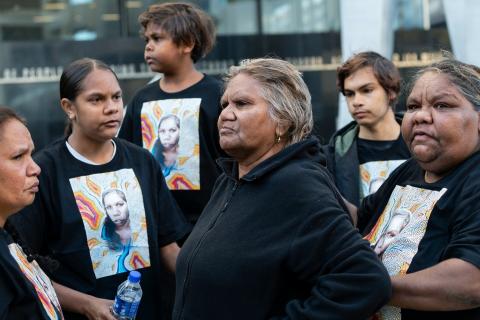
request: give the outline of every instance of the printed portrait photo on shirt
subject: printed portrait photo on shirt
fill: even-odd
[[[17,244],[13,243],[8,246],[12,256],[17,263],[20,269],[33,286],[46,313],[50,319],[61,319],[63,318],[60,312],[61,308],[50,279],[47,276],[41,269],[36,261],[28,262],[27,258],[21,249]]]
[[[380,187],[389,175],[400,165],[406,160],[402,159],[400,160],[372,161],[360,165],[361,189],[362,195],[365,196],[376,192]]]
[[[96,278],[100,278],[150,266],[147,226],[142,193],[139,183],[132,169],[123,169],[118,171],[71,178],[70,182],[84,226],[93,267]]]
[[[145,102],[142,107],[141,116],[143,146],[151,152],[160,164],[169,189],[174,190],[200,190],[199,153],[199,113],[201,98],[191,98],[189,99],[170,99]]]
[[[372,247],[384,264],[390,276],[402,274],[406,274],[413,258],[417,252],[419,244],[425,233],[430,216],[434,206],[437,202],[447,190],[443,189],[438,191],[419,188],[408,185],[404,187],[397,185],[393,191],[385,208],[377,223],[369,234],[364,238],[370,242]],[[381,309],[377,315],[377,319],[401,319],[400,310],[398,307],[386,306]]]

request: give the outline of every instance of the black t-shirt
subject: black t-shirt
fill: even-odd
[[[220,175],[220,170],[216,164],[216,159],[223,154],[219,146],[219,139],[217,125],[217,120],[221,110],[220,105],[220,100],[222,93],[222,83],[211,76],[205,75],[199,82],[184,90],[174,93],[168,93],[161,90],[158,80],[141,89],[135,96],[128,106],[119,136],[150,151],[160,164],[168,186],[180,207],[189,220],[194,223],[208,201],[216,179]],[[162,144],[160,137],[164,140]]]
[[[379,141],[357,138],[357,149],[359,162],[360,192],[361,198],[366,196],[375,192],[394,170],[407,159],[411,157],[408,148],[405,144],[401,135],[396,140],[388,141]]]
[[[448,175],[435,183],[425,183],[424,172],[413,159],[407,161],[395,171],[376,193],[364,199],[359,210],[359,227],[383,262],[390,275],[411,273],[428,268],[448,259],[458,258],[480,267],[480,189],[480,170],[478,166],[480,159],[480,153],[477,152]],[[480,319],[480,308],[465,311],[445,312],[424,312],[401,309],[401,319]],[[385,307],[382,311],[389,315],[384,319],[397,319],[391,315],[400,313],[399,308]]]
[[[51,282],[43,272],[35,261],[28,262],[25,255],[22,250],[17,244],[13,243],[10,237],[4,229],[0,228],[0,319],[10,319],[14,320],[21,319],[62,319],[62,315],[60,306]]]
[[[68,151],[64,140],[60,140],[35,155],[35,160],[41,168],[39,192],[33,204],[13,217],[15,225],[30,246],[38,252],[49,255],[60,262],[60,268],[50,276],[54,281],[76,290],[102,298],[114,299],[118,285],[126,279],[129,270],[138,270],[142,275],[141,283],[143,295],[138,314],[139,319],[159,319],[161,310],[157,300],[162,290],[160,248],[183,237],[190,229],[165,184],[160,167],[153,157],[147,151],[121,139],[115,139],[116,153],[111,161],[102,165],[91,165],[78,160]],[[72,315],[64,313],[70,319],[82,317]],[[118,227],[123,233],[117,233],[117,224],[123,227]],[[115,212],[116,207],[120,213]]]

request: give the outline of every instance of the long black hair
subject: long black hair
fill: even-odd
[[[105,213],[106,217],[105,218],[101,236],[107,242],[107,246],[112,250],[119,250],[123,248],[123,245],[118,234],[116,232],[116,226],[109,216],[106,209],[104,200],[107,195],[111,193],[116,193],[126,204],[127,202],[125,194],[122,190],[116,189],[109,189],[102,193],[102,203],[105,209]]]

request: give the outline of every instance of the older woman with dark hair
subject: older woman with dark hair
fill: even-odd
[[[0,319],[63,319],[62,313],[59,302],[50,280],[40,267],[38,263],[48,268],[54,265],[51,260],[32,253],[20,238],[14,227],[7,219],[26,206],[32,203],[38,190],[40,169],[32,158],[32,154],[34,147],[32,139],[23,119],[10,109],[0,106]]]
[[[231,68],[226,80],[226,90],[222,99],[223,110],[218,121],[221,147],[233,158],[219,160],[223,173],[218,179],[210,200],[180,253],[177,264],[177,286],[173,319],[231,319],[365,319],[388,301],[391,289],[386,271],[367,244],[356,231],[327,171],[319,162],[323,161],[318,140],[310,136],[313,125],[310,94],[299,72],[290,63],[275,59],[256,59]]]
[[[381,258],[392,279],[393,295],[388,307],[381,308],[380,319],[480,319],[480,151],[480,73],[477,67],[448,58],[419,71],[413,79],[408,93],[407,108],[402,125],[402,134],[414,158],[402,165],[391,175],[377,192],[364,200],[358,211],[359,227],[373,246],[389,227],[388,222],[399,209],[410,211],[409,220],[382,251]]]

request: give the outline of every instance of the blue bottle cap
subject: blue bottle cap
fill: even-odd
[[[137,271],[131,271],[129,274],[128,280],[133,283],[137,283],[139,282],[141,277],[141,273],[140,273]]]

